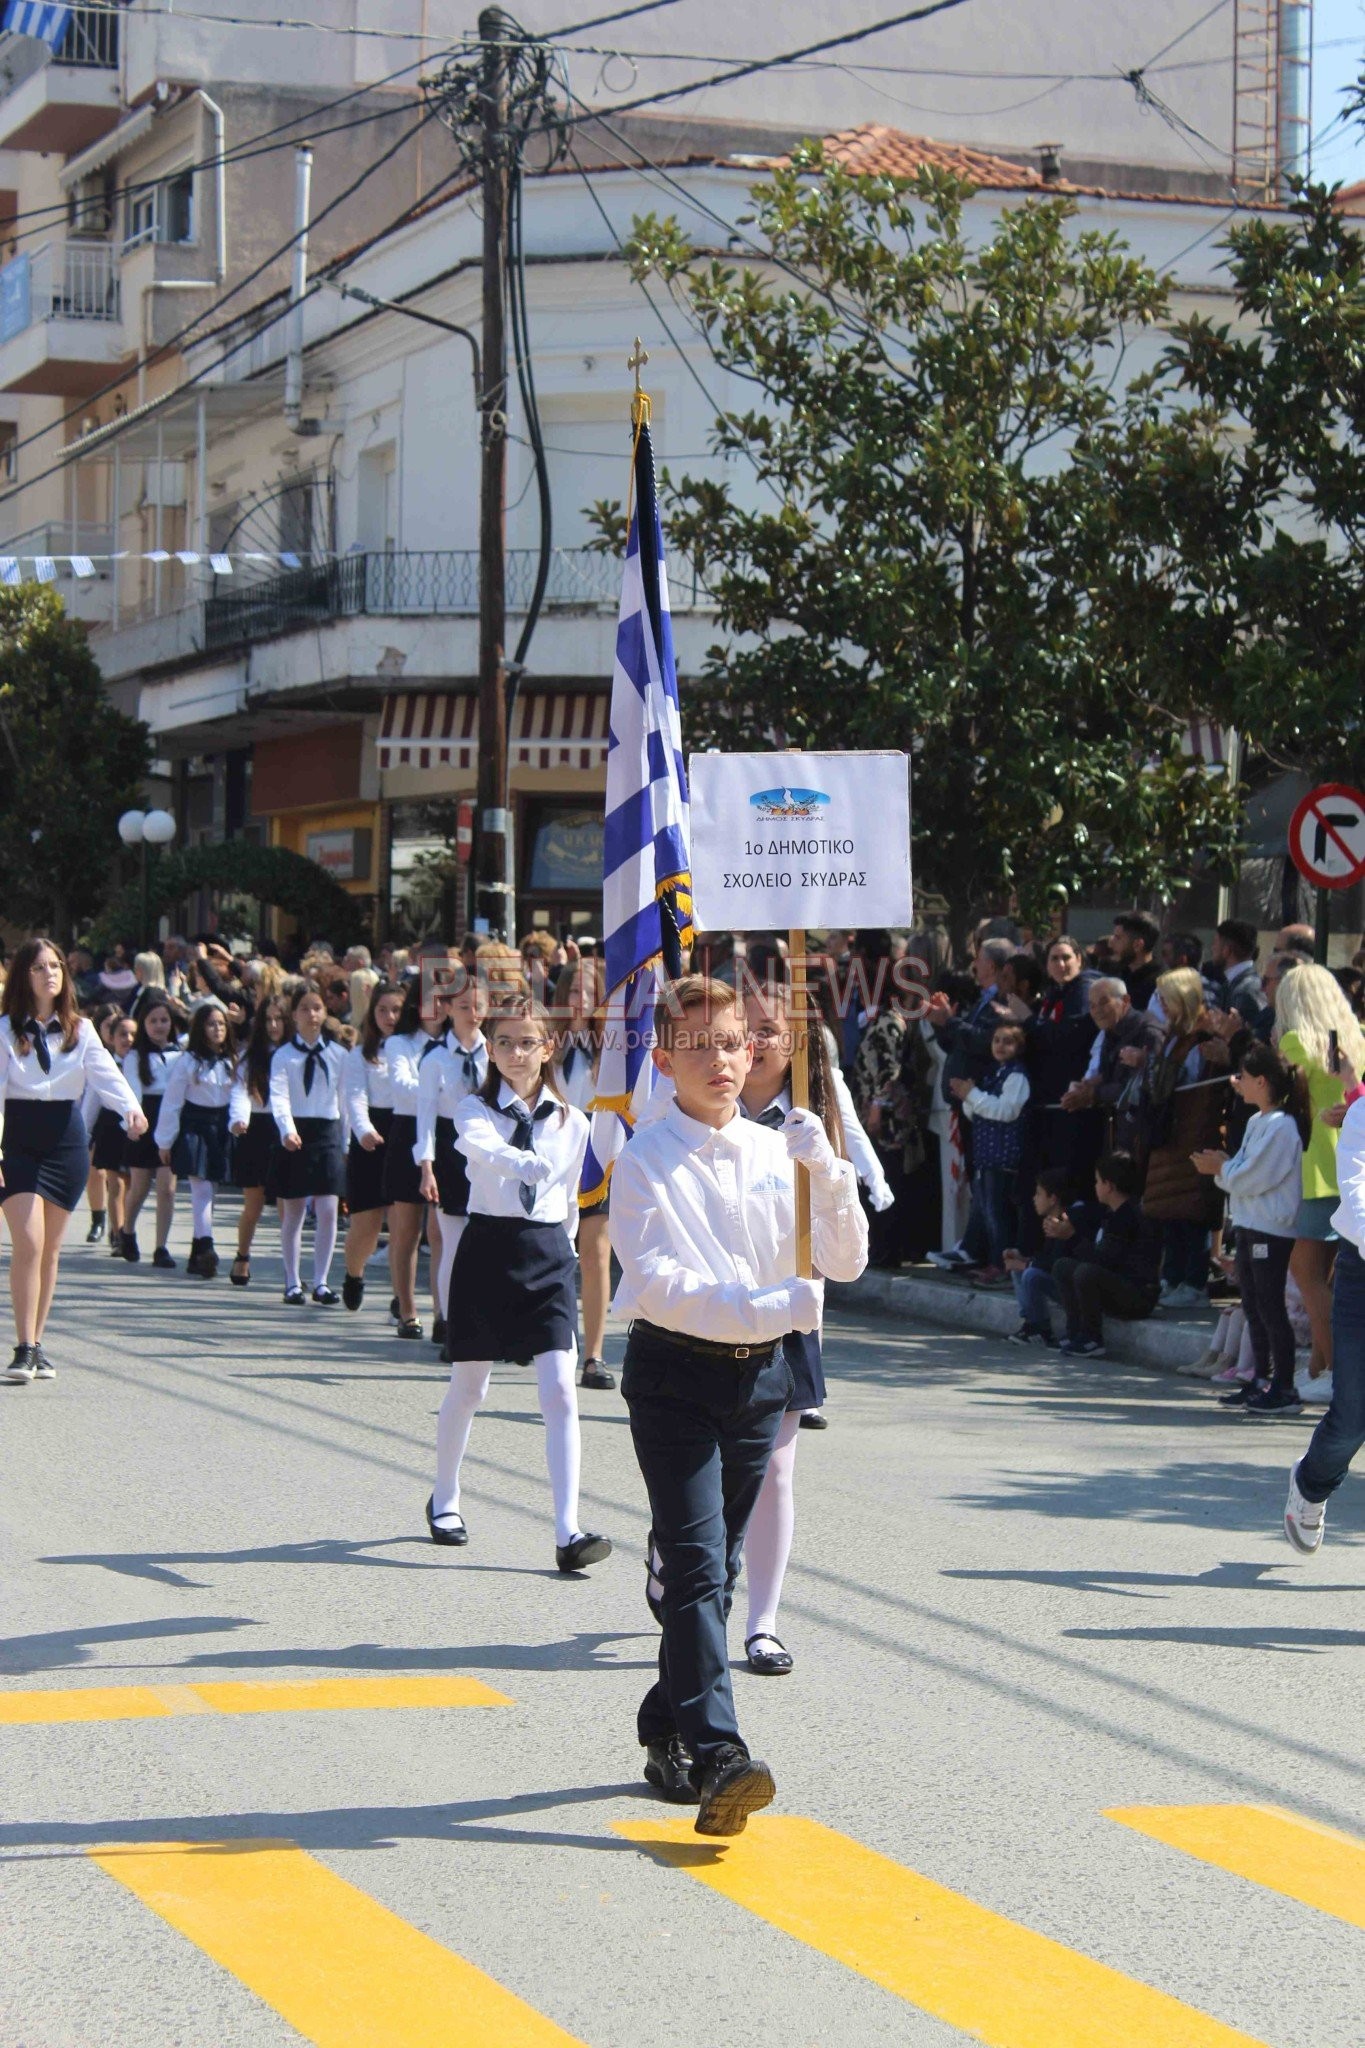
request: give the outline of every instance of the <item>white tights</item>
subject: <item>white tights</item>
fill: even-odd
[[[579,1527],[580,1430],[575,1387],[576,1349],[549,1351],[534,1356],[540,1405],[545,1424],[546,1460],[552,1489],[556,1545],[566,1545],[582,1532]],[[460,1472],[475,1413],[487,1397],[492,1361],[455,1361],[438,1416],[436,1469],[432,1510],[435,1521],[461,1515]]]
[[[784,1414],[760,1492],[746,1530],[744,1557],[748,1599],[747,1640],[759,1634],[775,1634],[777,1613],[794,1534],[794,1467],[800,1420],[799,1411]]]
[[[436,1313],[443,1318],[450,1317],[450,1282],[456,1252],[467,1222],[467,1217],[447,1215],[433,1210],[432,1217],[438,1232],[439,1255],[433,1262],[436,1274],[434,1290]]]
[[[292,1289],[300,1284],[299,1270],[303,1231],[308,1197],[281,1198],[279,1206],[281,1248],[286,1289]],[[315,1220],[313,1263],[313,1284],[315,1289],[326,1285],[337,1236],[338,1222],[338,1197],[318,1195],[313,1197]]]
[[[209,1180],[191,1177],[189,1181],[192,1211],[192,1235],[196,1238],[212,1237],[215,1184]]]

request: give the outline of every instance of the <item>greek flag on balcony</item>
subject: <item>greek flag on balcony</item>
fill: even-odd
[[[42,40],[55,54],[65,37],[73,9],[68,5],[57,4],[57,0],[7,0],[3,20],[4,30]]]
[[[630,521],[613,673],[608,750],[603,882],[607,1010],[580,1201],[586,1210],[605,1198],[613,1165],[651,1093],[656,1071],[651,1060],[653,1006],[663,982],[681,972],[682,953],[692,940],[689,809],[663,547],[647,412],[643,407],[633,452],[634,513]]]

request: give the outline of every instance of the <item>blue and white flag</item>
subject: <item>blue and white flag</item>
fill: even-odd
[[[45,43],[55,54],[66,35],[73,9],[70,5],[58,4],[58,0],[7,0],[3,20],[5,30],[37,39]]]
[[[607,1012],[580,1200],[585,1209],[605,1198],[613,1165],[651,1093],[656,1074],[651,1057],[654,1005],[664,982],[677,976],[692,938],[689,808],[663,546],[649,428],[643,423],[637,430],[633,459],[634,512],[630,522],[613,673],[607,770],[603,889]]]

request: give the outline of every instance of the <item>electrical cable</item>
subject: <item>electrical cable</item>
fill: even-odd
[[[539,503],[540,547],[536,578],[528,609],[509,670],[507,696],[507,727],[509,736],[522,673],[544,600],[549,574],[552,545],[552,504],[549,475],[534,377],[526,283],[523,212],[523,175],[519,162],[513,170],[509,193],[509,221],[507,276],[516,372],[528,431],[531,437]]]
[[[1167,43],[1141,67],[1140,71],[1147,71],[1222,11],[1230,4],[1230,0],[1214,0],[1214,4],[1185,29]]]

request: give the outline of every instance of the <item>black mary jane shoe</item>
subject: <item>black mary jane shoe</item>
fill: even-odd
[[[431,1539],[435,1545],[450,1547],[462,1547],[468,1544],[468,1531],[461,1516],[458,1528],[446,1528],[439,1525],[433,1516],[434,1495],[428,1498],[425,1509],[426,1518]]]
[[[561,1573],[577,1572],[589,1565],[601,1562],[610,1556],[613,1547],[611,1541],[604,1536],[588,1533],[580,1533],[567,1544],[556,1546],[556,1564]]]
[[[234,1258],[229,1274],[230,1283],[235,1286],[244,1287],[249,1286],[251,1277],[250,1261],[247,1256],[239,1254]]]
[[[327,1307],[338,1305],[342,1297],[328,1285],[319,1285],[312,1288],[311,1299],[314,1304]]]
[[[803,1429],[816,1430],[826,1430],[829,1426],[828,1421],[822,1411],[806,1411],[801,1414],[798,1426]]]
[[[650,1743],[647,1747],[647,1756],[643,1771],[644,1780],[661,1792],[665,1799],[673,1803],[697,1805],[701,1796],[691,1777],[693,1758],[680,1737],[675,1735],[666,1741]]]
[[[284,1289],[282,1298],[285,1305],[294,1306],[304,1305],[306,1298],[303,1287],[299,1285]]]
[[[605,1366],[604,1361],[599,1358],[591,1357],[586,1360],[581,1371],[579,1383],[582,1388],[606,1391],[613,1390],[616,1385],[616,1378]]]
[[[422,1327],[420,1321],[415,1317],[404,1319],[399,1319],[395,1328],[395,1334],[398,1338],[406,1340],[419,1340],[422,1335]]]
[[[786,1675],[792,1670],[794,1661],[792,1655],[771,1632],[758,1632],[746,1639],[745,1652],[750,1670],[759,1675]],[[755,1649],[753,1645],[767,1643],[777,1645],[773,1650]]]

